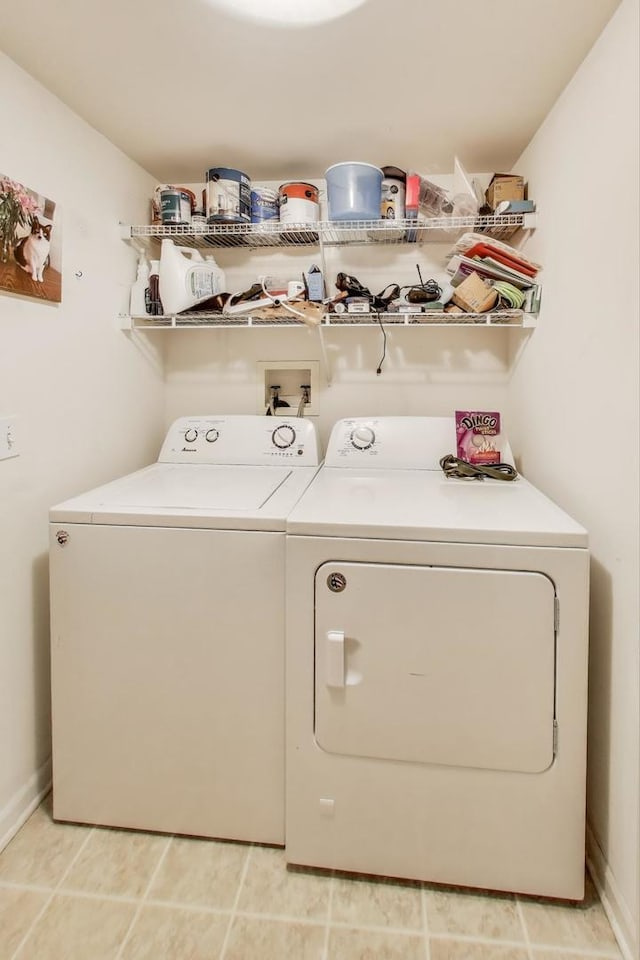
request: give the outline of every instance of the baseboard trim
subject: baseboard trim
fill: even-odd
[[[12,839],[51,788],[51,759],[48,759],[10,799],[0,811],[0,851],[2,851]]]
[[[639,934],[630,910],[619,890],[613,874],[592,829],[587,825],[586,847],[587,851],[587,865],[606,914],[625,960],[635,960],[640,954]]]

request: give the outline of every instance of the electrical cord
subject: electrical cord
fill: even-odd
[[[292,307],[286,302],[286,298],[277,296],[275,298],[267,289],[263,280],[261,283],[263,291],[266,297],[269,298],[274,306],[280,306],[289,312],[300,317],[305,321],[306,317],[304,313]]]
[[[435,280],[431,279],[421,284],[416,284],[401,286],[400,291],[401,295],[404,291],[409,291],[404,295],[404,299],[409,303],[421,304],[439,300],[442,294],[442,288]]]
[[[376,318],[380,326],[383,336],[383,348],[382,355],[380,361],[376,370],[376,374],[379,375],[382,373],[382,366],[386,356],[387,336],[380,314],[381,313],[376,313]]]
[[[246,312],[250,312],[251,301],[260,290],[273,306],[282,307],[290,313],[302,318],[306,322],[308,318],[304,313],[290,306],[287,302],[286,294],[279,296],[275,296],[269,292],[265,285],[264,280],[251,286],[249,291],[240,292],[232,294],[228,299],[222,312],[223,314],[228,313],[228,308],[244,302],[248,303]],[[253,296],[248,296],[253,290]]]
[[[488,465],[473,465],[452,455],[446,455],[439,462],[441,467],[447,478],[484,480],[486,478],[507,481],[518,479],[518,473],[512,465],[505,463],[500,463]]]

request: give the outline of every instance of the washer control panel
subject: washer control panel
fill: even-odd
[[[225,415],[184,417],[175,421],[169,429],[159,456],[159,462],[217,464],[281,464],[285,461],[291,466],[316,466],[321,462],[319,444],[315,426],[311,421],[305,418],[277,419],[255,415]]]
[[[376,440],[376,435],[372,426],[365,424],[354,427],[350,436],[350,440],[353,446],[358,450],[368,450],[374,447]]]
[[[294,426],[287,423],[277,426],[272,433],[272,440],[275,447],[281,450],[285,450],[295,445],[297,436]]]
[[[388,469],[439,469],[440,458],[456,450],[455,421],[453,417],[381,417],[351,418],[338,421],[334,426],[330,437],[324,465],[330,467]]]

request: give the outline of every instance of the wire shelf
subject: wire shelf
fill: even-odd
[[[533,214],[512,214],[500,216],[470,217],[441,217],[424,220],[398,220],[320,221],[315,224],[270,222],[258,224],[231,224],[221,223],[195,227],[191,225],[123,225],[123,234],[126,239],[148,242],[170,238],[187,247],[280,247],[305,246],[323,244],[328,246],[375,243],[398,244],[445,241],[450,240],[466,230],[483,233],[498,239],[509,239],[518,229],[534,227]]]
[[[383,326],[424,328],[430,326],[448,327],[515,328],[532,328],[535,324],[535,317],[518,310],[505,310],[490,313],[474,314],[445,314],[441,312],[401,313],[336,314],[330,313],[324,315],[319,326],[343,328],[357,326],[362,327]],[[147,330],[208,329],[246,329],[282,327],[308,329],[314,328],[289,313],[279,313],[275,310],[269,317],[246,315],[229,316],[219,313],[186,312],[178,315],[155,317],[121,317],[122,326],[127,329]]]
[[[339,326],[354,325],[375,326],[380,324],[398,326],[463,326],[468,327],[472,325],[483,327],[529,327],[533,325],[533,319],[530,315],[518,310],[506,310],[490,313],[459,313],[449,314],[438,311],[415,313],[403,313],[335,314],[326,314],[322,322],[326,326]]]

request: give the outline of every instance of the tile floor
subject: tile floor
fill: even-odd
[[[591,885],[585,903],[576,906],[528,898],[448,889],[427,884],[347,877],[327,872],[287,869],[282,850],[245,844],[181,838],[53,823],[47,798],[0,856],[0,960],[589,960],[620,957],[611,929]]]

